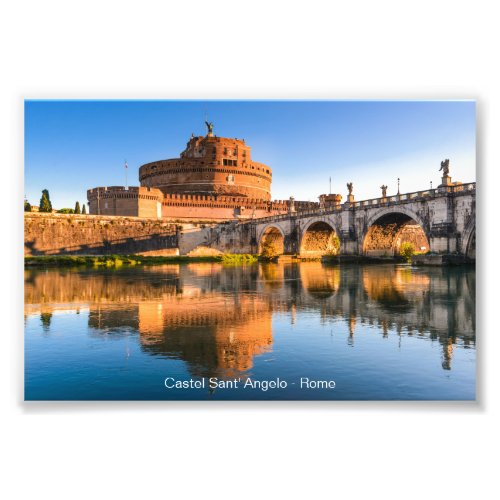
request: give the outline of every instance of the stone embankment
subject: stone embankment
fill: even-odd
[[[178,236],[179,228],[176,224],[164,222],[154,218],[149,218],[64,214],[42,213],[25,213],[24,222],[25,255],[98,255],[121,254],[166,255],[178,255]]]
[[[466,264],[471,264],[475,262],[474,260],[463,255],[453,254],[424,254],[420,255],[415,255],[411,257],[411,264],[418,266],[452,266],[456,265],[458,266]]]

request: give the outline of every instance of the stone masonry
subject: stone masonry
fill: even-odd
[[[122,217],[44,213],[25,213],[24,222],[25,244],[25,255],[52,255],[79,254],[83,255],[126,254],[135,253],[161,255],[171,255],[177,253],[178,244],[177,231],[177,226],[152,218]]]

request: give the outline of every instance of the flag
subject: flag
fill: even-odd
[[[128,169],[128,164],[125,160],[125,168]]]

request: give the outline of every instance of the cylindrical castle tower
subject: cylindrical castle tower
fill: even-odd
[[[267,201],[271,200],[270,188],[272,179],[272,172],[271,168],[263,164],[251,161],[250,147],[242,140],[218,137],[213,136],[210,126],[207,136],[192,136],[187,145],[186,149],[181,153],[180,158],[156,161],[141,166],[139,170],[140,186],[158,188],[165,194],[179,194],[235,196]]]

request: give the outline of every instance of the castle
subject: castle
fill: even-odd
[[[87,195],[90,214],[148,217],[172,220],[217,222],[221,221],[257,218],[286,213],[290,211],[315,207],[318,203],[296,202],[292,199],[283,201],[271,201],[272,170],[269,166],[253,161],[251,157],[251,149],[244,140],[218,137],[213,134],[213,124],[207,122],[207,136],[191,136],[184,151],[180,154],[180,158],[161,160],[142,165],[139,170],[140,187],[111,186],[88,189]]]

